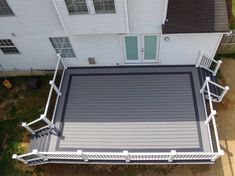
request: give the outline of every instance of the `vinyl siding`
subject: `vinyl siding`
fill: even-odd
[[[163,65],[175,65],[179,64],[184,65],[191,64],[195,64],[199,56],[199,54],[200,50],[204,51],[204,53],[210,57],[214,57],[215,54],[217,50],[218,45],[220,41],[221,37],[222,34],[210,33],[202,33],[200,34],[174,34],[162,35],[160,43],[160,63]],[[171,38],[167,41],[164,40],[165,36]]]
[[[164,11],[164,0],[128,0],[128,8],[129,18],[130,32],[133,33],[161,33],[162,31],[161,27],[163,19]]]
[[[115,0],[116,13],[104,14],[97,14],[89,15],[91,14],[73,15],[69,15],[67,8],[65,4],[64,0],[56,0],[56,3],[58,8],[69,34],[91,34],[112,33],[125,33],[126,31],[125,13],[124,8],[124,1],[122,0]]]
[[[15,16],[4,17],[0,17],[0,34],[3,35],[8,35],[12,33],[15,33],[15,35],[20,37],[26,35],[32,35],[55,34],[63,34],[64,32],[60,22],[58,18],[54,7],[52,1],[48,0],[8,0],[8,2],[12,9],[15,15]]]

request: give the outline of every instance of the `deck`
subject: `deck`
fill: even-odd
[[[126,150],[133,152],[157,151],[166,152],[173,150],[181,152],[195,151],[206,152],[211,152],[208,130],[205,121],[206,117],[202,97],[199,91],[201,87],[200,76],[197,68],[193,66],[170,66],[166,67],[162,66],[134,66],[130,67],[72,68],[66,70],[65,76],[63,81],[62,92],[57,108],[55,121],[56,127],[55,132],[36,139],[32,140],[30,150],[34,149],[37,146],[38,151],[75,151],[79,150],[96,152],[97,151],[105,152],[114,151],[114,152]],[[39,142],[42,147],[39,147]]]

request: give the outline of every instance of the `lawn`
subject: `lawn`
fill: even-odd
[[[234,30],[235,28],[235,0],[232,0],[232,16],[229,17],[229,26],[231,30]]]
[[[18,162],[11,159],[12,153],[26,153],[29,139],[29,135],[25,129],[21,127],[21,122],[29,122],[39,117],[39,115],[43,112],[47,97],[49,89],[48,83],[50,78],[49,76],[39,77],[42,82],[42,87],[38,90],[34,90],[27,87],[27,82],[30,77],[21,77],[9,78],[13,86],[12,90],[6,90],[1,84],[0,89],[0,143],[3,145],[0,145],[0,175],[3,176],[32,175],[32,173],[39,173],[37,168],[32,167],[29,169]],[[2,78],[0,81],[2,84]]]

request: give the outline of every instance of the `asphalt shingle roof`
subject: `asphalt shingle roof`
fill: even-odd
[[[196,33],[217,32],[229,32],[227,13],[226,4],[225,0],[169,0],[167,16],[167,19],[165,23],[162,27],[164,34],[171,33]]]

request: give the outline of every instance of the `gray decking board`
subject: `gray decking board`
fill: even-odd
[[[62,95],[59,101],[58,108],[56,115],[56,126],[61,128],[64,119],[62,134],[63,138],[58,137],[53,135],[50,140],[50,144],[49,151],[75,151],[79,149],[86,151],[121,151],[125,149],[132,151],[168,151],[172,149],[179,151],[210,151],[209,139],[207,129],[204,123],[205,117],[204,109],[200,92],[200,84],[197,69],[194,67],[118,67],[114,68],[89,68],[67,69],[62,88]],[[66,103],[66,91],[68,95]],[[192,98],[195,93],[195,99]],[[199,117],[195,116],[199,113]],[[65,110],[63,115],[61,113]]]

